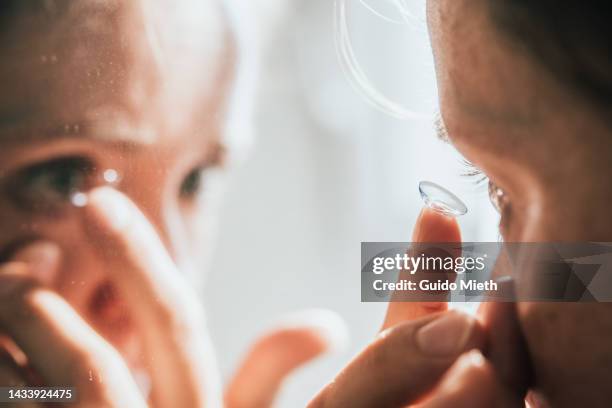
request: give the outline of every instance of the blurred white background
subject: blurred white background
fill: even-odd
[[[324,357],[300,370],[287,382],[277,406],[301,407],[374,337],[382,321],[385,304],[360,303],[360,241],[409,241],[413,225],[422,205],[416,184],[423,178],[444,184],[464,199],[471,211],[460,220],[464,240],[497,241],[496,216],[483,189],[459,176],[463,170],[460,156],[435,138],[431,119],[401,121],[374,109],[349,84],[338,62],[334,42],[333,2],[329,0],[258,0],[251,6],[257,13],[263,46],[255,105],[255,140],[249,155],[237,170],[223,205],[214,260],[204,291],[213,337],[224,377],[228,378],[253,339],[282,314],[304,308],[329,308],[344,317],[350,330],[350,346],[341,353]],[[415,23],[399,25],[382,20],[363,7],[358,0],[349,0],[349,22],[355,53],[372,82],[380,90],[405,106],[430,114],[436,110],[436,93],[432,59],[427,37],[422,0],[414,0]],[[371,6],[387,14],[390,9],[385,0],[367,0]]]

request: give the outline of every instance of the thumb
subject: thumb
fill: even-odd
[[[292,371],[326,352],[341,348],[347,343],[348,336],[345,322],[336,314],[327,310],[308,310],[295,313],[287,316],[271,330],[258,339],[251,347],[228,387],[225,394],[226,408],[262,408],[271,406],[284,380]]]

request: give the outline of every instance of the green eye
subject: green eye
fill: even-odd
[[[18,206],[27,210],[38,212],[53,211],[59,210],[62,206],[70,203],[71,195],[79,191],[86,191],[90,185],[90,181],[94,168],[92,162],[86,158],[76,157],[66,157],[53,160],[31,166],[18,172],[15,176],[11,178],[9,195]]]

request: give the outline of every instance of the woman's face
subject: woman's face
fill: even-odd
[[[28,241],[42,239],[56,242],[63,251],[63,269],[50,282],[92,325],[125,352],[132,345],[129,317],[122,313],[121,301],[106,279],[105,263],[97,248],[100,244],[85,238],[78,208],[71,201],[77,199],[74,194],[111,181],[138,205],[155,227],[181,270],[187,271],[204,248],[201,218],[208,218],[202,172],[221,163],[223,150],[221,143],[222,109],[230,71],[223,19],[219,11],[210,2],[147,2],[77,2],[59,17],[29,15],[18,19],[7,29],[3,26],[0,47],[0,223],[0,252],[4,260]]]
[[[609,204],[612,197],[609,181],[612,174],[612,132],[587,103],[553,78],[516,43],[496,28],[487,13],[487,0],[428,0],[428,21],[436,63],[442,117],[452,144],[470,161],[487,175],[492,183],[504,192],[499,205],[501,216],[500,231],[506,241],[531,241],[540,242],[563,241],[612,241],[612,219],[609,215]],[[589,391],[606,378],[604,370],[612,365],[610,306],[599,304],[520,304],[521,318],[536,372],[536,381],[558,406],[573,405],[574,398],[594,398]]]

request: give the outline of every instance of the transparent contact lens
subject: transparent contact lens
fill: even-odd
[[[467,207],[460,198],[445,188],[435,183],[428,181],[421,181],[419,184],[419,192],[425,204],[430,208],[438,212],[448,216],[457,217],[461,216],[467,213],[468,211]]]

